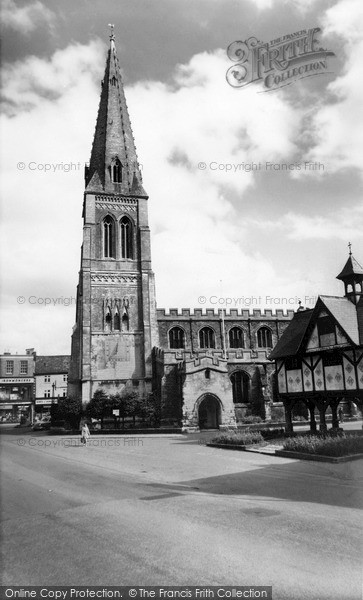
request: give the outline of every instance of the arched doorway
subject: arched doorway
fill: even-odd
[[[198,411],[198,417],[199,425],[200,429],[218,429],[221,421],[221,406],[219,401],[217,397],[210,394],[206,394],[201,400],[199,404]]]

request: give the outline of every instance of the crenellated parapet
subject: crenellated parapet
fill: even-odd
[[[259,309],[255,309],[251,310],[247,309],[240,309],[236,308],[224,309],[209,308],[205,309],[197,308],[192,309],[188,308],[184,308],[180,309],[176,308],[172,308],[168,309],[157,309],[157,318],[161,320],[169,318],[172,319],[178,318],[183,319],[213,319],[245,319],[247,320],[262,319],[266,320],[271,319],[291,320],[296,311],[292,310],[288,310],[286,311],[279,309],[275,311],[268,309],[263,310]]]

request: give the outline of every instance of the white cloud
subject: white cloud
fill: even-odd
[[[29,34],[43,24],[53,28],[55,17],[54,13],[46,7],[43,3],[38,0],[27,4],[27,5],[20,7],[12,0],[3,0],[3,4],[1,16],[2,18],[3,26],[20,32],[24,34]]]
[[[339,35],[343,40],[343,50],[346,56],[346,60],[343,74],[339,76],[328,86],[328,90],[331,94],[331,102],[321,102],[311,124],[315,142],[308,155],[308,159],[325,163],[330,172],[351,168],[362,170],[363,130],[361,123],[361,113],[363,102],[363,84],[361,74],[361,64],[363,52],[363,5],[361,0],[342,0],[327,11],[323,24],[323,29],[326,36],[335,36],[335,41]],[[339,44],[334,43],[340,53]]]
[[[300,130],[305,107],[294,106],[282,90],[279,94],[259,94],[256,86],[236,90],[227,84],[224,76],[229,65],[224,51],[197,54],[176,70],[172,86],[156,81],[139,82],[126,90],[140,161],[144,166],[144,185],[150,196],[149,208],[152,236],[152,252],[159,306],[196,306],[200,295],[210,297],[217,294],[239,297],[245,294],[302,295],[308,291],[305,276],[274,264],[270,255],[275,231],[253,225],[245,195],[257,184],[255,174],[233,166],[254,161],[294,162],[299,152]],[[105,50],[100,41],[84,45],[73,44],[54,53],[49,60],[30,57],[14,65],[4,67],[3,89],[8,111],[2,118],[2,146],[3,246],[4,330],[3,337],[19,347],[35,346],[42,353],[69,352],[70,336],[75,314],[74,304],[67,306],[61,301],[75,295],[79,264],[82,229],[83,163],[89,159],[100,93],[99,82],[104,70]],[[299,216],[280,219],[293,239],[302,239],[304,227],[318,228],[319,223],[299,220]],[[58,306],[17,305],[17,296],[58,299]],[[60,167],[47,173],[31,166],[44,164],[76,166],[68,172]],[[283,238],[287,231],[279,228],[276,239]],[[25,170],[17,170],[17,162],[25,163]],[[14,322],[25,326],[14,331]],[[207,164],[205,169],[197,168],[200,162]]]
[[[3,114],[1,121],[1,144],[2,248],[3,339],[10,339],[9,345],[17,344],[19,350],[26,344],[50,353],[69,352],[69,338],[75,315],[75,305],[66,306],[60,302],[57,307],[29,303],[29,297],[45,298],[63,298],[75,295],[80,256],[82,224],[83,165],[89,157],[98,103],[99,87],[95,85],[104,66],[104,49],[101,43],[93,42],[86,46],[75,45],[55,53],[48,61],[31,57],[12,66],[3,66],[3,91],[7,100],[12,100],[11,116]],[[17,296],[23,296],[28,299],[24,305],[17,305]],[[42,166],[46,164],[59,166],[46,172]],[[26,166],[22,171],[16,167],[20,161]],[[69,163],[73,164],[71,170],[65,171]],[[27,339],[20,347],[20,339]]]
[[[363,228],[363,208],[361,204],[357,204],[355,207],[347,208],[343,208],[335,211],[333,215],[322,216],[317,214],[311,216],[302,214],[289,212],[282,217],[275,221],[251,222],[251,226],[263,229],[270,232],[279,232],[279,235],[283,235],[290,239],[298,241],[309,240],[321,240],[330,241],[341,240],[345,242],[352,240],[361,240]]]

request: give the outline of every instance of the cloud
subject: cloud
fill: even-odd
[[[255,185],[255,174],[240,167],[254,161],[279,160],[296,152],[299,126],[299,110],[290,106],[281,95],[258,94],[255,87],[237,90],[229,86],[224,78],[227,65],[224,51],[196,54],[188,64],[179,66],[172,83],[168,85],[157,82],[140,82],[126,91],[141,161],[144,166],[144,184],[150,196],[150,214],[153,237],[153,256],[157,279],[159,305],[194,304],[201,293],[207,296],[219,290],[222,277],[224,287],[230,290],[242,287],[236,280],[236,264],[241,281],[253,280],[256,289],[279,279],[272,264],[257,251],[246,252],[243,218],[245,192]],[[176,276],[180,282],[177,290],[169,284]]]
[[[363,208],[361,204],[357,204],[355,207],[345,208],[335,211],[333,215],[325,215],[327,216],[315,215],[310,216],[302,214],[289,212],[282,217],[275,221],[250,222],[252,227],[260,228],[270,232],[279,232],[279,234],[296,241],[313,240],[322,240],[326,241],[341,240],[345,242],[352,240],[361,240],[363,228]]]
[[[335,36],[335,47],[337,36],[343,39],[343,50],[346,57],[343,74],[337,77],[328,87],[330,94],[330,101],[321,101],[310,125],[314,140],[308,155],[309,160],[327,163],[330,173],[348,169],[357,169],[362,172],[363,129],[360,125],[361,119],[361,110],[363,103],[363,86],[361,74],[361,65],[363,50],[363,6],[360,0],[342,0],[327,11],[323,23],[324,36]]]
[[[28,35],[41,26],[46,25],[52,28],[54,24],[55,17],[54,13],[50,10],[41,2],[37,0],[22,7],[17,6],[14,0],[3,0],[2,13],[2,22],[4,27],[17,31],[23,34]]]
[[[97,41],[84,46],[72,45],[55,53],[49,60],[30,57],[14,65],[3,65],[3,92],[8,102],[12,98],[11,114],[3,114],[1,118],[1,153],[2,175],[1,181],[2,211],[2,299],[4,318],[2,322],[4,339],[10,339],[9,345],[25,338],[27,344],[50,353],[69,352],[69,336],[74,322],[75,304],[50,306],[41,303],[17,305],[17,297],[58,298],[75,296],[79,263],[82,228],[83,165],[89,157],[99,97],[99,75],[104,67],[104,46]],[[19,170],[18,163],[25,167]],[[14,323],[23,325],[14,328]]]
[[[235,90],[224,79],[229,64],[224,50],[194,55],[188,63],[177,67],[169,82],[141,81],[125,89],[140,161],[143,165],[144,185],[150,196],[149,209],[152,237],[152,252],[159,306],[196,306],[200,295],[208,298],[221,294],[238,297],[248,294],[303,295],[309,291],[303,265],[282,269],[271,254],[275,242],[304,239],[304,230],[315,231],[320,239],[325,226],[332,231],[332,216],[320,221],[307,214],[283,216],[278,197],[271,209],[268,184],[262,191],[266,201],[255,224],[251,216],[261,204],[261,197],[251,195],[253,189],[261,192],[259,176],[242,166],[254,162],[292,162],[299,157],[302,125],[306,107],[294,104],[293,97],[282,90],[277,94],[259,94],[258,85]],[[3,92],[6,111],[2,118],[2,131],[3,263],[4,340],[36,347],[42,353],[69,352],[70,336],[75,314],[74,303],[62,304],[61,299],[75,297],[82,231],[83,165],[90,155],[100,91],[99,83],[104,71],[105,48],[101,42],[94,41],[86,45],[72,44],[45,60],[32,56],[3,69]],[[30,296],[58,301],[46,306],[40,302],[33,306],[29,301]],[[264,213],[264,206],[279,216],[272,222]],[[344,217],[348,234],[351,218],[347,212]],[[14,332],[14,323],[22,322],[25,327]],[[17,305],[18,295],[27,298],[25,304]]]

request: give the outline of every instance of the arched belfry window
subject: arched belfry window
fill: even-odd
[[[110,332],[111,330],[112,323],[112,319],[110,307],[107,307],[105,315],[105,331]]]
[[[121,328],[123,332],[128,331],[129,331],[129,318],[127,314],[125,312],[122,317],[122,323],[121,321],[122,327],[123,328]]]
[[[232,385],[233,401],[235,403],[249,403],[249,378],[247,374],[243,371],[235,371],[230,377]]]
[[[133,259],[133,229],[131,221],[128,217],[124,216],[120,221],[120,225],[121,235],[120,234],[121,242],[121,257],[127,259]]]
[[[112,168],[112,179],[113,183],[121,183],[122,181],[122,165],[119,159],[117,158],[113,161]]]
[[[244,348],[244,335],[243,330],[239,327],[234,327],[230,329],[229,334],[229,347],[232,348],[236,349],[240,348]]]
[[[199,338],[200,348],[203,349],[211,348],[215,348],[215,333],[213,329],[209,327],[205,327],[200,330],[199,334]]]
[[[183,349],[185,346],[185,336],[184,331],[182,328],[178,327],[173,327],[169,332],[169,343],[170,349]]]
[[[117,309],[114,315],[114,330],[116,331],[120,331],[121,327],[120,316],[118,311]]]
[[[115,258],[115,227],[114,220],[109,215],[104,218],[103,223],[103,242],[104,258]]]
[[[267,327],[261,327],[257,332],[257,344],[259,348],[272,348],[272,334],[271,330]]]

